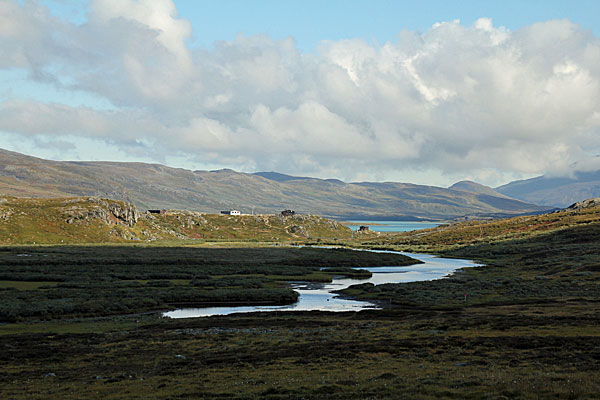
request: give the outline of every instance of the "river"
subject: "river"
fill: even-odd
[[[424,263],[407,266],[390,266],[363,268],[371,272],[372,276],[367,279],[350,279],[342,277],[334,278],[331,283],[325,284],[320,283],[292,282],[290,287],[300,294],[298,301],[293,304],[281,306],[243,306],[221,307],[189,308],[179,309],[163,313],[164,316],[172,318],[181,318],[200,317],[238,313],[285,311],[330,311],[334,312],[355,311],[381,308],[374,303],[340,298],[333,291],[344,289],[352,285],[367,283],[372,283],[376,285],[387,283],[399,283],[417,281],[425,281],[443,278],[464,267],[472,267],[481,265],[469,260],[441,258],[428,254],[405,253],[386,251],[392,253],[403,254],[423,262]]]

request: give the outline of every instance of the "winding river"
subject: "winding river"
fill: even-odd
[[[330,311],[334,312],[355,311],[381,308],[374,303],[340,298],[333,291],[344,289],[352,285],[367,283],[372,283],[376,285],[387,283],[400,283],[416,281],[425,281],[443,278],[464,267],[472,267],[481,265],[469,260],[441,258],[428,254],[405,253],[389,251],[384,252],[403,254],[423,262],[424,263],[407,266],[390,266],[363,268],[371,272],[372,276],[367,279],[334,278],[332,282],[327,284],[300,282],[291,283],[291,287],[300,294],[298,301],[293,304],[281,306],[243,306],[192,308],[184,308],[166,312],[162,315],[172,318],[184,318],[231,314],[237,313],[285,311]],[[377,250],[367,250],[377,252]]]

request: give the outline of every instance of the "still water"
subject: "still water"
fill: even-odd
[[[404,232],[416,230],[433,228],[439,226],[440,223],[429,222],[399,221],[378,221],[354,220],[349,222],[353,224],[344,224],[355,231],[361,226],[368,226],[370,230],[377,232]]]
[[[378,309],[378,306],[370,302],[345,299],[338,297],[333,291],[344,289],[352,285],[370,283],[377,285],[385,283],[396,283],[433,280],[442,278],[451,274],[458,269],[465,267],[471,267],[480,265],[468,260],[440,258],[429,254],[400,253],[424,262],[423,263],[409,266],[395,266],[364,268],[372,272],[372,277],[367,279],[334,278],[330,284],[321,284],[301,282],[291,283],[291,287],[300,294],[298,301],[294,304],[281,306],[249,306],[186,308],[166,312],[162,315],[172,318],[185,318],[218,315],[226,315],[236,313],[286,311],[330,311],[334,312],[351,311],[359,311],[365,309]]]

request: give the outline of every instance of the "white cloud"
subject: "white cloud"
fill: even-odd
[[[437,23],[423,34],[399,30],[398,40],[377,46],[360,39],[323,42],[314,54],[299,52],[293,38],[274,40],[267,36],[240,36],[231,41],[216,42],[211,50],[187,47],[185,42],[193,34],[190,23],[179,16],[171,0],[96,0],[91,3],[87,24],[77,25],[51,17],[47,10],[33,2],[0,1],[0,68],[28,70],[32,80],[51,82],[68,97],[69,90],[85,91],[115,104],[115,111],[48,103],[42,98],[17,99],[5,96],[0,105],[0,130],[14,134],[45,136],[61,144],[75,136],[126,146],[141,141],[155,146],[148,157],[187,156],[234,168],[276,169],[282,172],[352,179],[400,179],[414,171],[477,177],[496,184],[502,177],[556,171],[600,153],[600,39],[567,20],[541,22],[512,32],[483,17],[468,27],[457,21]]]

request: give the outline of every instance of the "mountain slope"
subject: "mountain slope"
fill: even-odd
[[[503,198],[510,198],[498,192],[492,188],[472,181],[465,180],[456,183],[449,187],[449,189],[454,190],[459,190],[467,192],[483,194]]]
[[[507,196],[527,202],[557,207],[565,207],[576,202],[595,197],[600,197],[600,171],[593,172],[575,172],[572,177],[554,177],[542,176],[524,180],[515,181],[505,185],[496,188],[497,191]]]
[[[229,170],[209,171],[192,171],[155,164],[108,162],[67,162],[49,161],[0,149],[0,195],[39,197],[94,196],[129,201],[141,209],[183,209],[206,212],[215,212],[228,209],[238,209],[247,213],[273,213],[289,208],[298,212],[344,218],[449,219],[467,216],[510,215],[541,211],[545,208],[515,200],[484,193],[476,193],[437,187],[391,182],[379,183],[346,183],[334,179],[298,178],[275,173],[249,174]]]

